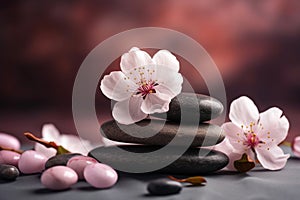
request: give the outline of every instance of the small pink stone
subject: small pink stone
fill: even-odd
[[[20,149],[20,141],[15,137],[11,135],[4,133],[0,133],[0,146],[8,148],[16,149],[16,150]]]
[[[25,174],[32,174],[42,172],[45,168],[45,164],[47,160],[47,158],[42,154],[36,151],[32,150],[29,150],[22,153],[18,163],[18,167],[21,172]]]
[[[93,164],[87,165],[84,170],[84,177],[86,181],[94,187],[99,188],[107,188],[111,187],[117,182],[118,176],[117,172],[114,169],[107,165],[100,163],[95,163]]]
[[[70,187],[78,181],[78,177],[75,171],[68,167],[64,166],[54,166],[44,171],[41,177],[41,182],[46,188],[54,190],[62,190],[70,188]]]
[[[85,167],[90,164],[97,163],[99,162],[93,158],[86,156],[74,156],[68,162],[66,166],[71,168],[77,173],[79,180],[85,179],[84,178],[83,172]]]
[[[4,150],[0,151],[0,164],[7,164],[12,165],[18,167],[18,162],[20,158],[21,155],[19,153],[13,152],[11,151]]]

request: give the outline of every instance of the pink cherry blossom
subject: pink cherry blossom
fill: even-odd
[[[250,159],[254,161],[258,160],[263,167],[270,170],[275,170],[282,169],[285,165],[289,156],[288,154],[284,154],[282,150],[278,145],[286,138],[289,127],[289,123],[286,117],[282,115],[283,113],[279,108],[273,107],[262,113],[260,113],[252,100],[247,97],[243,96],[232,102],[230,109],[229,119],[232,121],[221,125],[226,135],[226,139],[221,144],[217,145],[214,149],[222,151],[228,155],[230,159],[230,163],[227,167],[231,170],[233,169],[233,162],[241,158],[242,154],[246,153]]]
[[[300,157],[300,136],[296,136],[298,137],[295,137],[292,143],[292,147],[293,153],[296,157]]]
[[[58,145],[60,145],[67,149],[73,153],[79,153],[83,155],[87,155],[90,150],[93,149],[94,146],[88,141],[80,138],[75,135],[65,134],[60,134],[60,133],[56,127],[52,124],[45,124],[42,128],[42,139],[43,139],[50,142],[51,141],[55,142]],[[52,157],[56,154],[56,150],[52,148],[48,148],[36,142],[35,146],[35,150],[43,154],[48,158]]]
[[[115,120],[123,124],[131,124],[146,118],[150,114],[167,112],[169,109],[169,104],[171,100],[181,92],[183,79],[179,72],[179,63],[175,56],[166,50],[160,50],[151,58],[149,54],[146,52],[134,47],[129,52],[122,55],[120,65],[122,71],[114,71],[104,77],[100,87],[104,95],[117,102],[113,108],[112,114]]]

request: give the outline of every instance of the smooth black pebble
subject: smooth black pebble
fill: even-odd
[[[166,179],[159,179],[150,182],[147,187],[148,192],[152,195],[168,195],[175,194],[179,193],[182,189],[182,184],[178,182]]]
[[[213,119],[221,115],[224,109],[222,103],[218,100],[212,97],[200,94],[188,93],[180,93],[179,95],[172,99],[169,105],[169,111],[165,114],[166,113],[160,114],[153,114],[153,116],[161,118],[165,118],[167,115],[167,119],[178,123],[180,122],[187,123],[191,122],[195,123],[195,119],[195,118],[199,118],[196,121],[199,121],[199,123]]]
[[[0,164],[0,177],[1,181],[3,178],[3,180],[12,181],[16,179],[19,175],[20,174],[18,169],[14,166],[5,164]]]
[[[50,167],[57,166],[61,166],[59,165],[66,166],[67,164],[68,160],[75,156],[82,155],[78,153],[68,153],[66,154],[62,154],[54,156],[48,159],[48,160],[45,165],[45,169],[52,168]]]

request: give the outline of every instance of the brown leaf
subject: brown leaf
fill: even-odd
[[[182,179],[178,179],[172,176],[168,176],[170,179],[178,182],[189,183],[193,185],[198,185],[196,186],[203,185],[207,182],[205,178],[201,176],[187,177],[189,178]]]
[[[248,154],[244,153],[241,158],[241,159],[234,161],[234,166],[237,171],[244,173],[249,171],[255,167],[255,163],[254,162],[249,160],[247,155]]]

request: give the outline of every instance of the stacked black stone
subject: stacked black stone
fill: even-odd
[[[131,125],[126,125],[120,124],[113,120],[104,123],[101,127],[101,134],[108,139],[119,142],[140,144],[142,145],[125,145],[119,146],[124,150],[137,153],[136,156],[123,157],[111,147],[100,147],[95,149],[90,152],[90,156],[95,158],[102,162],[114,163],[112,165],[135,165],[136,160],[143,160],[143,164],[156,165],[163,159],[167,157],[178,156],[179,158],[169,165],[159,170],[161,172],[176,174],[205,174],[214,172],[220,170],[228,164],[228,157],[223,153],[216,151],[203,149],[202,147],[212,146],[221,142],[225,139],[221,127],[206,122],[221,115],[224,108],[220,101],[214,98],[204,95],[188,93],[181,93],[171,101],[168,112],[151,116],[152,119],[146,119]],[[166,145],[171,145],[170,155],[165,154],[160,157],[148,159],[143,154],[157,150]],[[184,154],[180,156],[176,155],[178,146],[188,146]]]

